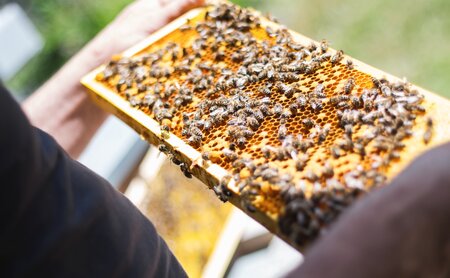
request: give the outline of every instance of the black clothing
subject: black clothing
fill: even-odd
[[[32,127],[19,106],[0,84],[0,180],[2,188],[0,195],[0,277],[22,276],[49,277],[185,277],[185,273],[162,239],[158,235],[153,225],[121,194],[113,188],[103,179],[68,156],[48,134],[36,128]]]

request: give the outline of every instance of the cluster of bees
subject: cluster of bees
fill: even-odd
[[[393,83],[383,78],[379,79],[358,72],[351,60],[345,57],[342,51],[329,50],[327,40],[306,45],[296,42],[287,28],[264,25],[254,13],[231,4],[221,4],[208,10],[201,21],[187,23],[177,31],[191,39],[179,43],[166,42],[164,46],[131,58],[118,58],[111,61],[97,78],[111,86],[133,106],[143,110],[160,123],[162,138],[175,134],[202,153],[200,166],[205,167],[210,163],[218,163],[231,173],[213,188],[222,201],[227,201],[231,194],[228,185],[232,179],[239,189],[244,208],[251,212],[264,209],[269,201],[277,204],[279,230],[300,246],[318,236],[324,227],[332,221],[363,192],[384,184],[386,180],[385,172],[391,164],[400,159],[401,153],[405,146],[403,140],[412,136],[416,117],[424,115],[423,97],[406,82]],[[190,169],[195,166],[182,162],[164,145],[159,145],[160,150],[168,155],[187,177],[191,177]],[[337,169],[347,155],[356,156],[357,165],[344,171]],[[423,141],[428,144],[432,135],[432,120],[427,118]],[[345,72],[345,75],[332,75],[336,72]]]

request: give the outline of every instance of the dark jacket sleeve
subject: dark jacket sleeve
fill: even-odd
[[[0,84],[0,179],[2,190],[0,194],[0,277],[32,276],[37,277],[185,277],[185,273],[164,242],[157,234],[154,227],[125,197],[115,190],[103,179],[68,156],[49,135],[31,126],[19,106]]]
[[[368,278],[389,277],[401,278],[406,277],[450,277],[450,143],[446,143],[427,152],[413,162],[388,185],[372,192],[357,202],[340,216],[339,220],[331,226],[329,232],[320,239],[306,252],[303,264],[286,277],[305,277],[312,278],[331,277],[335,278],[360,277]]]

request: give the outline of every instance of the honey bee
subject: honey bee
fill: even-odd
[[[426,108],[423,106],[419,104],[407,104],[403,107],[405,107],[405,109],[409,110],[409,111],[422,113],[426,112]]]
[[[348,95],[349,94],[351,93],[355,86],[355,82],[353,78],[349,78],[344,85],[344,93]]]
[[[148,108],[152,109],[157,99],[157,96],[150,94],[146,94],[143,99],[143,105],[148,107]]]
[[[222,61],[224,60],[226,55],[224,51],[220,50],[216,51],[213,55],[213,59],[216,61]]]
[[[257,212],[256,211],[257,209],[256,208],[251,202],[245,199],[244,199],[240,202],[242,202],[244,208],[251,213]]]
[[[238,159],[238,157],[237,153],[232,150],[228,148],[224,148],[222,151],[223,155],[229,160],[233,162],[234,161]]]
[[[278,23],[280,23],[279,19],[274,16],[270,13],[267,13],[266,15],[267,19],[268,19],[273,22]]]
[[[321,100],[316,98],[311,98],[309,101],[310,106],[313,111],[316,112],[320,111],[323,107],[323,104]]]
[[[248,71],[252,74],[256,73],[256,74],[260,72],[264,69],[264,64],[260,63],[256,63],[256,64],[251,65],[248,67]]]
[[[264,116],[269,114],[270,110],[267,105],[261,105],[260,107],[253,110],[253,116],[261,123],[264,119],[266,117]]]
[[[212,71],[212,67],[209,63],[203,62],[201,62],[197,64],[197,68],[201,70],[208,71]]]
[[[326,124],[323,128],[319,130],[318,135],[318,142],[320,143],[326,140],[327,137],[330,131],[330,125],[328,124]]]
[[[299,149],[303,152],[305,153],[308,149],[314,146],[314,141],[311,139],[304,139],[299,142]]]
[[[353,143],[355,152],[359,154],[363,157],[367,154],[366,153],[365,146],[363,144],[359,143]]]
[[[245,57],[244,54],[243,54],[239,52],[234,52],[231,56],[231,60],[234,62],[238,63],[243,61]]]
[[[321,63],[316,60],[311,60],[307,65],[305,71],[306,74],[310,74],[313,73],[320,68],[321,68]]]
[[[190,178],[192,178],[192,173],[190,171],[189,167],[186,163],[182,163],[179,165],[181,170],[185,176],[185,177]]]
[[[330,161],[326,161],[323,168],[322,169],[322,176],[327,179],[330,178],[332,178],[334,175],[334,170],[332,165]]]
[[[308,63],[304,61],[297,61],[292,64],[292,70],[298,73],[306,73],[306,72],[308,68]],[[300,60],[303,58],[298,59]],[[301,53],[303,53],[302,51]]]
[[[403,139],[411,137],[413,135],[413,131],[410,129],[399,129],[401,130],[397,130],[397,132],[394,137],[394,140],[399,141],[403,140]]]
[[[161,124],[160,127],[161,132],[170,132],[170,124],[171,124],[170,120],[164,119]]]
[[[208,119],[204,121],[204,123],[203,127],[204,131],[208,131],[212,128],[212,124],[211,120]]]
[[[405,143],[401,142],[394,142],[393,145],[394,150],[401,150],[405,148],[406,147]]]
[[[332,146],[330,149],[330,151],[332,155],[335,159],[339,158],[342,154],[341,148],[340,148],[337,146]]]
[[[299,110],[299,105],[295,102],[291,103],[289,106],[289,110],[291,113],[291,114],[295,116],[297,113],[298,108]]]
[[[376,77],[371,77],[372,82],[375,88],[381,88],[381,84],[382,85],[379,79],[375,78]]]
[[[278,169],[276,168],[267,168],[261,172],[261,176],[263,180],[270,181],[275,179],[278,178],[279,174]]]
[[[323,83],[319,83],[315,88],[313,91],[313,96],[316,98],[326,98],[326,95],[324,91],[324,87]]]
[[[279,92],[283,93],[285,96],[289,98],[293,96],[294,92],[294,89],[290,86],[280,82],[275,85]]]
[[[129,100],[130,105],[133,107],[135,107],[140,106],[143,102],[142,100],[136,97],[130,97]]]
[[[427,144],[431,141],[433,130],[433,122],[431,118],[427,118],[426,121],[426,126],[425,131],[423,135],[423,140],[425,144]]]
[[[281,124],[278,130],[278,138],[281,140],[286,138],[287,134],[287,128],[285,124]]]
[[[262,86],[258,89],[259,91],[259,92],[267,96],[270,96],[272,92],[270,88],[266,86]]]
[[[391,145],[387,142],[380,140],[376,140],[373,146],[377,151],[389,151],[391,149]]]
[[[241,131],[242,136],[246,137],[244,138],[249,138],[253,136],[254,134],[254,132],[253,131],[249,129],[243,128]]]
[[[337,95],[339,96],[334,96],[329,99],[331,100],[329,100],[331,104],[336,106],[337,104],[341,102],[348,101],[350,99],[349,96],[345,95]]]
[[[306,129],[310,129],[315,125],[315,121],[313,119],[309,118],[306,118],[302,120],[302,124],[304,125]]]
[[[292,117],[293,113],[288,109],[284,109],[281,115],[280,114],[281,119],[286,119]]]
[[[364,105],[364,110],[368,112],[374,109],[374,103],[372,99],[368,98],[367,99],[363,99]]]
[[[288,150],[282,147],[280,147],[273,149],[275,150],[274,155],[275,153],[275,159],[281,161],[287,159],[289,155]]]
[[[380,113],[376,111],[372,111],[362,117],[361,120],[364,123],[368,124],[372,124],[380,115]]]
[[[247,122],[248,126],[254,130],[258,129],[260,125],[260,123],[256,118],[252,116],[248,116],[247,118]]]
[[[167,139],[170,137],[170,127],[167,125],[161,125],[160,128],[160,133],[162,138]]]
[[[316,43],[312,42],[311,42],[308,47],[308,51],[312,52],[318,49],[318,45]]]
[[[354,69],[354,65],[352,60],[351,59],[347,59],[346,62],[346,68],[350,70]]]
[[[397,151],[394,150],[392,151],[388,154],[388,159],[392,161],[392,160],[396,160],[400,159],[400,153]]]
[[[191,134],[198,137],[202,138],[204,135],[202,131],[197,127],[196,126],[192,126],[190,130],[190,134]]]
[[[326,39],[322,39],[320,43],[320,48],[322,53],[326,53],[328,50],[329,44],[327,40]]]
[[[385,85],[386,84],[381,84],[380,89],[382,93],[385,97],[390,97],[392,96],[392,92],[389,86]]]
[[[270,37],[274,37],[276,36],[276,32],[269,26],[267,26],[265,30],[267,35]]]
[[[273,114],[277,116],[278,117],[280,117],[283,111],[283,107],[280,103],[276,103],[273,108]]]
[[[241,130],[237,126],[231,125],[228,129],[227,127],[227,132],[228,136],[230,136],[232,138],[237,139],[241,134]]]
[[[212,188],[215,193],[222,202],[227,202],[231,196],[232,194],[230,190],[228,190],[225,184],[225,181],[221,181],[220,183],[216,185]]]
[[[275,152],[274,147],[265,145],[261,148],[261,152],[262,152],[264,157],[268,159],[271,158],[274,153]]]
[[[305,173],[305,178],[309,181],[311,182],[315,182],[319,180],[319,179],[318,175],[311,170],[309,170]]]
[[[243,137],[239,137],[239,139],[238,137],[236,141],[238,145],[238,146],[243,147],[245,147],[245,145],[247,142],[247,138]]]
[[[200,142],[201,144],[202,138],[202,137],[194,135],[193,135],[188,138],[188,143],[194,146],[199,146]]]
[[[244,76],[244,77],[239,78],[237,79],[235,84],[237,88],[240,88],[241,89],[245,87],[248,82],[248,78]]]
[[[305,47],[302,45],[297,43],[291,42],[292,43],[288,43],[287,46],[291,49],[295,51],[299,51],[303,49]]]
[[[296,100],[296,101],[300,108],[305,108],[307,104],[307,100],[306,95],[305,97],[302,93]]]
[[[340,62],[343,58],[344,52],[342,50],[338,50],[331,58],[330,60],[332,65],[334,66],[336,64]]]
[[[168,156],[171,162],[178,166],[181,165],[182,161],[180,160],[176,157],[175,156],[175,155],[170,153],[169,155],[168,153]]]
[[[167,109],[163,108],[164,109],[160,109],[157,111],[155,111],[155,119],[159,122],[160,122],[164,119],[171,119],[173,118],[173,114]]]
[[[344,136],[345,137],[337,142],[337,143],[340,149],[341,148],[343,150],[350,151],[353,147],[353,142],[351,138],[352,137]]]
[[[361,101],[360,97],[356,96],[352,96],[350,100],[351,100],[352,106],[356,109],[361,108],[363,103],[362,104],[362,99]]]
[[[309,155],[307,155],[306,153],[296,159],[295,162],[295,166],[297,171],[302,171],[305,167],[309,159]]]
[[[284,81],[289,82],[296,82],[300,80],[299,76],[293,73],[287,73],[283,75],[283,77]]]
[[[162,144],[158,145],[158,147],[159,151],[165,153],[169,153],[170,151],[170,150],[166,145]]]
[[[344,131],[347,136],[350,137],[352,136],[353,132],[353,125],[349,124],[346,124],[344,127]]]
[[[215,163],[220,160],[220,152],[216,151],[206,151],[201,154],[202,159],[205,161],[211,161]]]

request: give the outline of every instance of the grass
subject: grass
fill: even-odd
[[[411,1],[391,0],[364,1],[352,0],[319,0],[315,1],[299,0],[295,1],[291,0],[269,1],[259,1],[258,8],[263,11],[269,11],[281,20],[288,27],[316,40],[326,38],[332,43],[332,47],[336,49],[342,49],[348,54],[373,66],[400,77],[405,77],[412,82],[446,97],[450,98],[450,40],[450,3],[446,0],[415,0]]]
[[[53,0],[32,0],[30,6],[24,8],[45,40],[44,49],[25,66],[13,79],[8,81],[7,85],[17,93],[23,95],[27,95],[33,91],[56,71],[73,55],[97,33],[112,20],[121,9],[130,1],[128,0],[116,0],[110,1],[105,5],[106,2],[102,1],[79,0],[75,1]]]
[[[394,0],[361,1],[357,0],[319,0],[315,1],[301,0],[234,0],[233,2],[243,6],[252,6],[265,12],[270,12],[281,20],[288,27],[316,40],[327,38],[332,44],[333,48],[342,49],[348,54],[371,65],[398,76],[405,77],[416,84],[450,98],[450,22],[450,3],[446,0],[414,0],[410,1]],[[103,27],[127,4],[130,0],[115,0],[107,2],[83,0],[74,1],[52,0],[38,0],[27,8],[31,17],[46,40],[45,49],[25,67],[8,85],[17,91],[28,94],[47,79]]]

